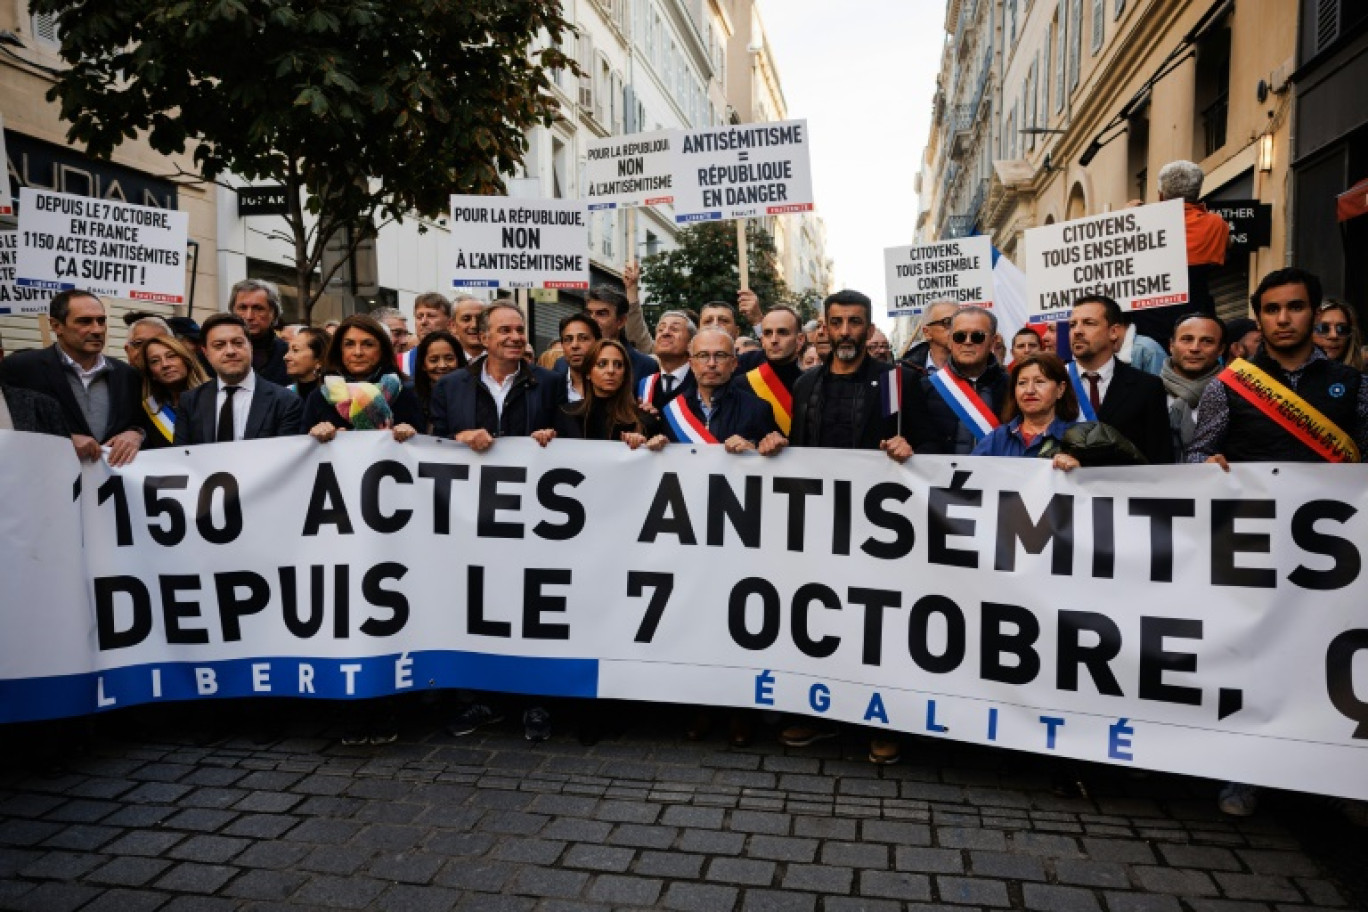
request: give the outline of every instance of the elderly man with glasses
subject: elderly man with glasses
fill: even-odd
[[[950,326],[959,304],[953,301],[943,300],[930,303],[923,313],[922,332],[924,340],[908,349],[900,363],[920,376],[932,374],[944,367],[950,356]]]
[[[992,347],[997,331],[996,317],[987,309],[971,306],[952,311],[948,328],[949,356],[941,369],[923,376],[908,399],[908,440],[916,453],[967,454],[999,424],[998,415],[1007,393],[1008,375],[993,355]]]

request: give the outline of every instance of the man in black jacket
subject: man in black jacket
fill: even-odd
[[[731,381],[735,367],[734,340],[724,329],[704,328],[696,334],[690,344],[690,358],[697,387],[672,399],[663,411],[668,435],[674,443],[720,443],[729,454],[757,450],[762,455],[774,455],[783,449],[787,442],[777,429],[769,406],[747,390],[732,386]]]
[[[217,377],[181,395],[173,439],[176,446],[289,436],[301,433],[301,400],[294,393],[255,374],[252,365],[252,350],[245,321],[234,313],[216,313],[205,320],[201,330],[206,355]]]
[[[135,422],[141,399],[139,374],[127,365],[103,354],[106,340],[107,317],[103,302],[91,292],[75,289],[58,293],[49,304],[49,323],[58,341],[47,349],[15,353],[0,363],[0,380],[14,387],[46,394],[59,403],[79,458],[93,462],[100,458],[102,444],[109,447],[108,464],[118,467],[133,461],[144,439]]]
[[[497,437],[534,436],[544,445],[551,439],[556,410],[568,399],[563,378],[548,370],[525,363],[522,356],[526,346],[525,324],[521,311],[511,303],[497,302],[481,312],[479,319],[480,336],[487,356],[442,378],[433,390],[431,406],[435,436],[453,438],[480,453],[490,448]]]
[[[1088,295],[1076,299],[1069,320],[1070,345],[1074,360],[1071,370],[1084,417],[1090,413],[1128,439],[1145,457],[1150,464],[1167,464],[1173,461],[1172,439],[1169,426],[1166,391],[1159,378],[1132,367],[1114,357],[1114,352],[1126,329],[1118,302],[1104,295]]]
[[[802,324],[797,312],[788,306],[776,305],[769,310],[759,322],[763,359],[759,365],[741,373],[732,381],[733,385],[743,388],[769,404],[778,430],[786,435],[792,431],[792,391],[802,370],[798,363]]]
[[[285,386],[291,383],[284,360],[289,344],[277,335],[274,328],[281,315],[281,301],[278,287],[269,281],[254,279],[243,279],[231,288],[229,310],[245,321],[252,348],[251,368],[255,374],[272,383]]]
[[[966,454],[997,425],[997,417],[1008,393],[1008,376],[993,356],[992,347],[997,331],[996,317],[984,308],[970,306],[952,313],[949,335],[951,354],[940,370],[921,377],[908,398],[908,436],[914,450],[920,454]]]

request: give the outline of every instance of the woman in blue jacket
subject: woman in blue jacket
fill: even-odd
[[[1002,412],[1003,423],[977,443],[972,455],[1041,458],[1051,458],[1056,468],[1068,471],[1078,466],[1078,460],[1060,450],[1064,434],[1079,415],[1079,405],[1064,364],[1056,355],[1042,351],[1024,357],[1014,363],[1010,371],[1009,390]]]

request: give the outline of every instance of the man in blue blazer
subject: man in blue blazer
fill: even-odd
[[[252,346],[244,319],[232,313],[217,313],[204,320],[201,331],[205,354],[218,377],[180,396],[174,439],[176,446],[296,435],[301,432],[301,400],[292,392],[257,375],[252,369]]]

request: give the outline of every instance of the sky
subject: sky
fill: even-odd
[[[918,205],[915,182],[927,138],[936,77],[944,40],[945,0],[756,0],[778,68],[790,119],[807,119],[811,138],[815,208],[827,225],[827,255],[834,261],[834,287],[859,289],[876,301],[875,319],[886,327],[890,322],[882,312],[885,288],[883,248],[912,244]]]

